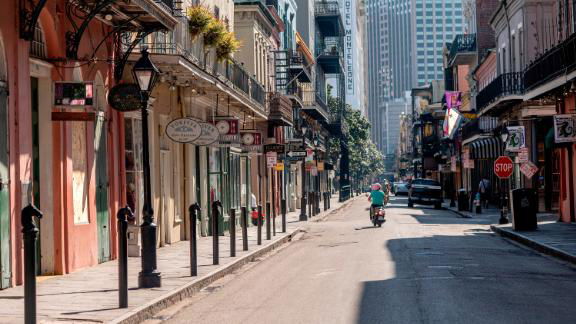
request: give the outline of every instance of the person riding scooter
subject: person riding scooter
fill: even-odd
[[[372,220],[373,212],[375,208],[382,207],[384,206],[385,196],[386,196],[384,192],[382,190],[382,186],[378,183],[376,183],[371,186],[372,191],[369,196],[368,200],[371,201],[370,215],[370,219]]]

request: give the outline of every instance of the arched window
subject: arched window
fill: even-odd
[[[34,32],[33,38],[30,44],[30,49],[29,53],[31,57],[43,59],[47,58],[46,44],[43,29],[38,22],[35,27]]]

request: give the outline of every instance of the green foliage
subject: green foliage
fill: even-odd
[[[214,47],[221,43],[228,33],[223,23],[217,20],[212,20],[209,24],[204,34],[204,47]]]
[[[328,105],[330,113],[334,116],[343,115],[343,122],[347,124],[348,130],[341,138],[331,138],[328,142],[328,154],[335,162],[340,152],[340,141],[344,141],[347,145],[349,153],[349,163],[351,176],[356,179],[362,179],[383,173],[385,168],[383,155],[377,148],[375,144],[371,141],[370,134],[371,123],[363,116],[359,110],[353,108],[349,105],[342,105],[340,98],[331,97],[331,89],[329,86],[328,91]],[[342,108],[345,111],[341,112]]]
[[[212,15],[211,11],[207,8],[203,6],[195,6],[188,8],[187,12],[188,20],[188,26],[190,34],[194,38],[200,34],[205,33],[210,23],[216,19]]]
[[[231,59],[231,55],[239,49],[240,43],[232,32],[227,32],[223,37],[221,41],[216,45],[216,51],[217,59],[220,60]]]

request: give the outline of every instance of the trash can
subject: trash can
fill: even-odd
[[[532,231],[537,229],[537,218],[536,214],[538,209],[537,193],[535,189],[522,188],[518,189],[512,190],[512,199],[511,203],[512,209],[512,221],[513,229],[517,231]]]
[[[466,189],[462,188],[458,190],[458,211],[468,211],[469,209],[469,198]]]

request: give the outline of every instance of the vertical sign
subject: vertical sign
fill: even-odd
[[[344,0],[344,25],[345,33],[344,37],[345,57],[346,90],[346,94],[350,95],[354,95],[354,71],[353,67],[354,63],[353,54],[354,49],[353,44],[353,29],[354,25],[353,16],[353,4],[352,0]]]

